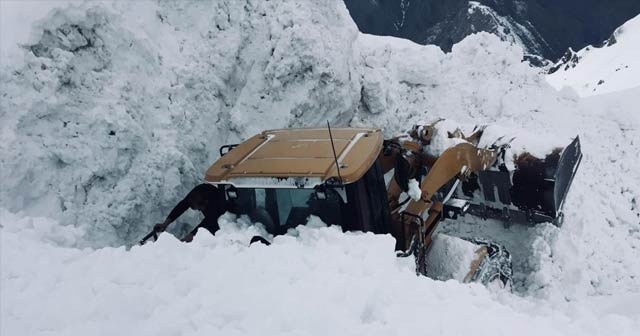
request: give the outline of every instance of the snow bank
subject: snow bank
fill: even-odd
[[[2,241],[1,331],[3,335],[102,335],[110,334],[155,335],[211,334],[238,335],[292,334],[319,335],[336,334],[405,335],[427,330],[442,335],[474,334],[567,335],[602,334],[633,335],[640,325],[637,316],[623,310],[631,304],[630,298],[609,299],[599,308],[586,303],[551,306],[523,300],[509,294],[493,294],[480,285],[462,285],[455,281],[442,282],[415,276],[412,259],[397,259],[391,251],[395,243],[390,236],[366,234],[345,234],[337,227],[312,228],[297,227],[298,236],[278,236],[269,247],[259,244],[248,245],[248,239],[254,232],[242,222],[234,223],[227,219],[226,227],[215,236],[201,231],[190,245],[183,243],[164,233],[156,243],[126,250],[122,248],[83,249],[64,248],[13,231],[13,227],[24,227],[30,221],[44,222],[39,219],[11,217],[3,220]],[[49,226],[60,226],[50,221]]]
[[[358,32],[341,2],[321,2],[301,11],[306,2],[251,2],[239,7],[235,1],[196,4],[135,2],[91,3],[62,10],[56,9],[35,28],[37,38],[29,43],[24,66],[3,69],[2,134],[1,143],[3,205],[11,210],[58,218],[61,222],[88,228],[86,243],[95,246],[116,245],[140,236],[155,222],[161,221],[173,205],[202,178],[204,170],[217,158],[217,148],[224,143],[235,143],[263,129],[322,124],[329,118],[337,125],[345,125],[359,101],[360,88],[350,51]]]

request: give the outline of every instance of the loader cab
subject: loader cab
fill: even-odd
[[[341,215],[346,211],[345,203],[335,189],[330,189],[319,192],[314,189],[278,188],[260,187],[256,188],[246,187],[237,187],[230,185],[224,185],[228,211],[238,215],[248,215],[253,222],[262,223],[270,234],[274,235],[285,234],[287,230],[306,223],[310,216],[316,216],[329,225],[342,225],[346,222]]]
[[[389,233],[391,227],[384,179],[381,166],[377,159],[382,145],[382,133],[376,129],[332,129],[333,146],[327,129],[294,129],[266,131],[249,139],[238,145],[227,145],[220,148],[221,158],[212,165],[206,173],[205,180],[224,191],[226,210],[236,214],[249,216],[253,222],[261,222],[272,235],[285,234],[289,229],[306,224],[313,215],[329,225],[338,225],[345,231],[363,231],[377,233]],[[336,160],[340,166],[340,174],[336,168]]]
[[[262,223],[270,234],[277,235],[284,234],[290,229],[307,223],[312,215],[328,225],[338,225],[345,231],[360,231],[378,233],[390,233],[390,221],[385,187],[379,164],[375,163],[371,168],[359,181],[342,186],[328,184],[307,188],[262,186],[258,187],[226,185],[218,185],[225,193],[227,211],[239,215],[248,215],[253,222]]]

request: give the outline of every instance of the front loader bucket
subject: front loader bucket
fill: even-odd
[[[532,223],[551,222],[559,226],[562,221],[562,207],[573,179],[582,157],[579,138],[577,136],[566,148],[557,148],[543,158],[539,158],[525,152],[514,157],[515,169],[510,171],[503,166],[498,170],[491,170],[481,171],[464,182],[457,193],[458,199],[454,199],[444,208],[455,217],[462,212],[459,207],[453,208],[454,201],[459,205],[461,200],[466,203],[464,211],[478,217],[498,219],[511,222]]]
[[[578,167],[582,158],[579,138],[577,136],[569,146],[568,145],[562,153],[556,171],[555,178],[554,193],[555,209],[558,213],[562,208],[563,204]]]

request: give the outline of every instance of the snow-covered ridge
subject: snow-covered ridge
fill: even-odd
[[[567,53],[552,69],[552,73],[546,77],[548,82],[559,90],[565,87],[570,87],[582,96],[587,96],[620,91],[640,86],[640,15],[627,22],[616,30],[608,40],[600,47],[588,46],[576,52],[570,49]]]

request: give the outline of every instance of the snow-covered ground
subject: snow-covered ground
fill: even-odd
[[[569,87],[576,91],[580,96],[587,96],[620,91],[640,87],[640,14],[628,21],[614,32],[609,40],[601,47],[588,46],[574,53],[566,55],[567,59],[562,60],[555,66],[559,69],[546,77],[549,83],[558,89]]]
[[[164,233],[156,243],[127,250],[123,247],[86,250],[61,247],[62,237],[75,233],[48,229],[59,225],[46,219],[23,217],[3,213],[3,236],[2,335],[273,335],[328,335],[403,335],[420,332],[448,335],[587,335],[635,335],[640,326],[638,305],[640,294],[599,298],[589,298],[554,305],[505,293],[493,293],[480,285],[463,285],[453,280],[443,282],[415,276],[412,259],[397,259],[391,251],[395,242],[388,236],[365,234],[343,234],[339,227],[319,228],[300,227],[296,235],[278,236],[269,248],[259,243],[248,246],[249,238],[260,230],[250,229],[248,221],[228,216],[222,218],[220,232],[214,236],[199,233],[193,243],[187,245]]]
[[[472,334],[635,335],[640,329],[640,153],[640,117],[635,113],[640,87],[582,99],[570,90],[555,91],[539,72],[522,61],[522,50],[488,34],[476,34],[458,43],[448,55],[434,46],[422,46],[403,40],[359,34],[342,1],[246,1],[243,7],[233,0],[207,3],[94,2],[49,13],[34,11],[15,26],[40,19],[24,42],[30,52],[3,52],[1,75],[0,150],[1,246],[0,335],[200,334],[341,334],[431,332],[442,334]],[[442,225],[442,231],[455,235],[476,236],[504,244],[514,254],[515,293],[493,292],[481,286],[416,278],[411,260],[395,258],[391,237],[366,234],[341,234],[337,228],[301,227],[295,235],[276,237],[272,246],[246,245],[256,229],[243,220],[225,216],[216,237],[201,233],[193,244],[182,244],[165,233],[157,243],[127,250],[121,246],[139,239],[194,185],[217,156],[218,145],[237,142],[265,128],[316,126],[330,119],[334,125],[383,127],[391,135],[418,123],[444,117],[466,124],[494,123],[507,130],[526,129],[540,139],[532,149],[552,138],[564,141],[579,134],[585,156],[565,205],[566,220],[561,230],[551,225],[505,227],[499,223],[469,220]],[[188,230],[195,220],[193,215],[172,233]],[[2,4],[3,34],[7,7]]]

